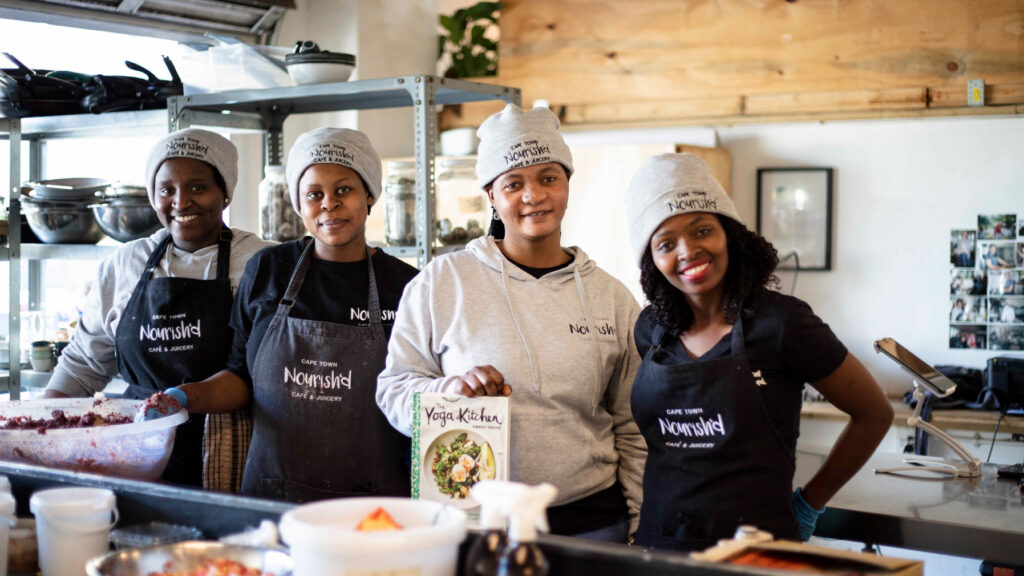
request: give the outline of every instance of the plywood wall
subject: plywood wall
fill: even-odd
[[[498,82],[522,88],[525,105],[541,98],[562,109],[566,123],[628,122],[654,118],[761,117],[866,113],[870,116],[906,115],[910,112],[966,107],[968,79],[984,79],[988,106],[1005,108],[981,113],[1021,113],[1024,100],[1024,0],[503,0]],[[979,111],[946,110],[943,114]]]

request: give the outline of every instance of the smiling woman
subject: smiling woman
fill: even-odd
[[[735,206],[703,160],[693,154],[663,154],[649,158],[630,182],[627,197],[630,243],[641,270],[641,284],[650,303],[636,322],[636,343],[643,360],[636,374],[631,409],[649,449],[643,483],[644,499],[636,542],[645,546],[687,551],[705,548],[734,533],[738,525],[751,523],[779,538],[809,540],[826,502],[866,461],[890,425],[893,410],[875,380],[804,302],[770,290],[778,260],[774,246],[743,225]],[[805,486],[792,492],[801,397],[805,382],[814,387],[852,419],[821,470]]]

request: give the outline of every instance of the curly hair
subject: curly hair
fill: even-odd
[[[725,318],[728,323],[733,323],[740,317],[749,318],[756,308],[761,287],[778,288],[779,281],[774,272],[779,261],[776,249],[764,238],[730,218],[715,215],[723,226],[726,235],[729,264],[724,280],[724,308]],[[677,336],[690,327],[694,318],[692,310],[681,292],[667,280],[654,263],[650,247],[644,251],[641,263],[641,286],[650,306],[647,312],[673,336]]]

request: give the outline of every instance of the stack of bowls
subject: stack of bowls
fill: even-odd
[[[298,85],[347,81],[355,67],[356,63],[356,55],[324,51],[305,51],[305,52],[289,54],[285,57],[286,67],[289,74]]]
[[[97,193],[109,187],[109,181],[95,178],[66,178],[25,183],[28,190],[22,199],[23,211],[31,229],[43,243],[75,243],[94,244],[102,238],[103,234],[96,221],[91,206],[97,202]]]
[[[117,184],[105,190],[102,202],[92,204],[92,210],[100,229],[110,237],[122,242],[127,242],[148,236],[161,227],[158,215],[149,202],[146,187]]]

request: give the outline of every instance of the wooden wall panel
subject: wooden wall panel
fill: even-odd
[[[676,144],[675,151],[678,153],[690,152],[699,156],[709,165],[715,177],[722,186],[726,193],[731,195],[731,155],[727,148],[713,148],[691,145]]]
[[[665,113],[670,117],[682,117],[864,110],[917,110],[928,106],[931,93],[947,106],[963,106],[957,91],[966,94],[967,79],[983,78],[987,89],[1020,104],[1019,89],[1002,87],[1024,84],[1024,0],[505,0],[500,25],[499,83],[522,88],[524,105],[546,98],[556,110],[565,105],[567,123],[633,120],[639,115]],[[710,104],[702,113],[701,102]],[[734,114],[730,106],[742,107]]]

